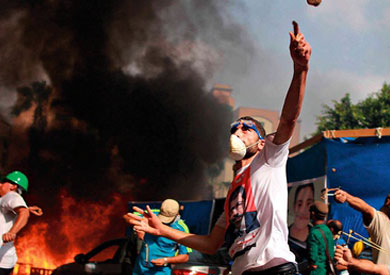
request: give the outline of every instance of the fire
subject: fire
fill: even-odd
[[[113,236],[107,236],[107,230],[110,225],[110,216],[118,217],[118,223],[121,223],[121,213],[118,213],[118,209],[123,209],[125,204],[124,200],[118,195],[113,196],[110,204],[104,204],[100,203],[79,201],[71,197],[66,191],[61,191],[60,196],[61,210],[58,216],[47,222],[39,221],[32,225],[27,225],[23,236],[18,239],[15,244],[18,256],[18,263],[15,267],[14,274],[30,274],[31,267],[37,267],[51,270],[63,264],[73,262],[76,254],[87,252],[99,244],[103,241],[109,240],[113,237],[124,236],[125,225],[123,223],[123,231],[119,232],[113,232]],[[60,230],[57,232],[51,232],[52,228],[49,223],[58,224],[55,228]]]

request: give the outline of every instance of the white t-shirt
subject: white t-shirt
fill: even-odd
[[[7,233],[12,227],[17,217],[16,212],[15,214],[14,209],[18,207],[23,207],[28,208],[23,198],[16,192],[11,191],[7,193],[7,194],[0,198],[0,268],[13,268],[17,261],[17,257],[14,245],[14,243],[12,242],[3,243],[2,238],[3,234]]]
[[[216,225],[225,228],[225,243],[228,247],[230,255],[234,261],[232,268],[233,274],[240,274],[245,271],[250,270],[258,271],[289,262],[295,262],[295,257],[288,245],[288,237],[287,214],[288,200],[286,170],[289,141],[281,145],[276,145],[272,143],[273,136],[266,138],[265,147],[257,155],[249,166],[243,168],[237,175],[233,181],[228,193],[225,204],[225,211],[217,221]]]

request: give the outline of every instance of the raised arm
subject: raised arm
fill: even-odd
[[[300,113],[305,92],[306,80],[309,67],[309,61],[311,53],[311,48],[308,42],[305,41],[304,35],[300,33],[298,24],[293,20],[294,33],[290,32],[290,52],[294,65],[294,71],[292,81],[286,96],[282,110],[281,117],[273,143],[278,144],[283,144],[292,136],[296,123]]]
[[[147,212],[137,207],[134,207],[134,210],[142,214],[147,219],[143,219],[139,216],[128,212],[124,217],[125,221],[134,226],[135,231],[141,231],[158,236],[166,237],[179,243],[183,245],[208,254],[215,254],[224,241],[224,237],[225,229],[220,227],[215,226],[212,231],[210,235],[199,235],[188,233],[178,230],[172,228],[163,224],[158,218],[151,210],[149,206],[147,206]]]
[[[369,225],[374,217],[375,213],[375,209],[363,200],[357,197],[355,197],[343,190],[337,190],[335,193],[334,198],[336,202],[341,203],[347,202],[352,208],[362,213],[363,216],[363,220],[365,225]]]

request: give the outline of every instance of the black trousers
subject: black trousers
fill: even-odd
[[[8,269],[4,268],[0,268],[0,275],[8,275],[12,273],[13,269],[14,268]]]
[[[246,271],[243,273],[241,274],[246,275],[293,275],[298,274],[298,270],[295,264],[291,263],[285,263],[265,270],[259,271]]]

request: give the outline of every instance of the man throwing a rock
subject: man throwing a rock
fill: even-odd
[[[290,53],[293,61],[294,69],[292,81],[285,99],[279,124],[275,134],[267,136],[261,123],[250,117],[243,117],[231,125],[231,143],[230,154],[235,161],[236,174],[226,198],[225,210],[209,235],[205,236],[185,233],[163,225],[147,206],[147,211],[138,208],[134,210],[141,212],[147,219],[142,219],[136,215],[129,213],[123,217],[137,230],[168,238],[204,253],[213,254],[225,243],[233,260],[232,270],[234,274],[297,274],[294,255],[290,250],[288,244],[287,209],[288,200],[287,195],[286,164],[288,156],[288,149],[295,125],[302,107],[311,52],[311,48],[300,31],[297,23],[293,22],[295,32],[290,32]]]

